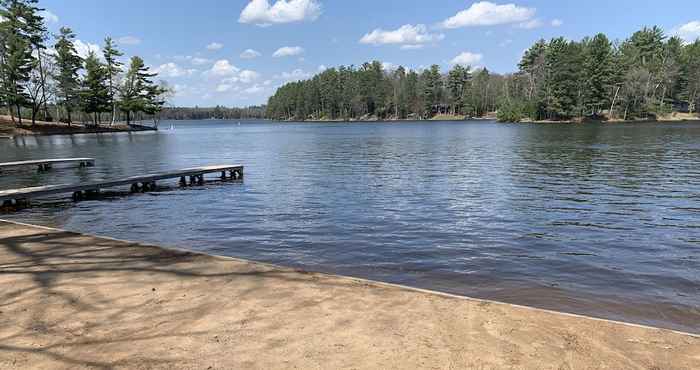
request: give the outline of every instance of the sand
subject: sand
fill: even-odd
[[[700,369],[700,337],[688,334],[472,299],[349,278],[305,272],[222,257],[216,257],[0,221],[0,369],[539,369]]]

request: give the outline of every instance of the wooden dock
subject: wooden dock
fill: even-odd
[[[179,178],[180,186],[202,185],[205,181],[204,174],[220,173],[220,179],[224,180],[231,179],[240,181],[243,177],[243,165],[218,165],[192,168],[130,177],[121,179],[69,185],[53,185],[0,191],[0,202],[6,207],[27,206],[31,199],[64,194],[72,194],[74,200],[79,201],[88,196],[98,194],[100,190],[122,186],[129,185],[132,193],[156,190],[156,181]]]
[[[63,158],[61,159],[46,159],[32,160],[12,162],[0,163],[0,172],[5,169],[20,167],[31,166],[38,166],[39,171],[46,171],[52,168],[53,164],[78,163],[80,167],[87,167],[94,166],[96,160],[92,158]]]

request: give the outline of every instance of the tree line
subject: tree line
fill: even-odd
[[[261,119],[265,118],[266,106],[253,106],[242,108],[231,108],[220,106],[214,107],[165,107],[160,113],[160,118],[166,120],[197,120],[212,119],[227,120],[250,119]]]
[[[542,120],[572,120],[585,118],[606,119],[641,119],[668,114],[674,111],[697,113],[700,102],[700,40],[687,44],[677,37],[667,37],[659,27],[644,27],[623,41],[612,41],[603,33],[577,41],[560,38],[538,41],[525,52],[515,73],[503,74],[457,65],[444,74],[437,64],[421,71],[409,70],[403,67],[387,70],[378,60],[358,66],[344,66],[328,69],[310,79],[285,84],[268,100],[267,117],[278,120],[391,119],[422,119],[442,115],[480,117],[495,111],[501,121]]]
[[[100,125],[107,115],[109,125],[122,118],[129,124],[136,117],[141,118],[145,115],[155,117],[161,110],[171,92],[164,82],[156,83],[157,74],[151,72],[139,56],[132,57],[126,70],[120,59],[123,55],[110,37],[106,38],[100,55],[91,50],[85,57],[79,56],[75,45],[76,35],[69,27],[62,27],[57,35],[50,35],[41,13],[44,9],[38,7],[38,0],[0,0],[0,104],[6,107],[12,121],[21,125],[23,118],[29,117],[34,125],[38,117],[45,121],[58,121],[71,124],[77,115],[93,125]]]

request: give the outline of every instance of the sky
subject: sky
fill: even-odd
[[[691,42],[700,36],[700,17],[696,0],[663,1],[617,0],[568,1],[564,0],[494,1],[435,0],[147,0],[92,1],[40,0],[50,31],[54,33],[62,26],[71,27],[77,35],[76,45],[80,53],[100,49],[106,35],[115,39],[126,56],[138,55],[176,90],[169,106],[245,106],[265,103],[278,87],[287,82],[307,78],[326,68],[342,65],[360,65],[367,61],[380,60],[388,69],[400,65],[417,70],[437,63],[445,71],[455,64],[483,67],[499,73],[514,72],[524,50],[537,40],[561,36],[574,40],[601,32],[613,39],[623,39],[645,26],[659,25],[669,34],[676,34]]]

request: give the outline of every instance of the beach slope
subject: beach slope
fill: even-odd
[[[0,221],[0,369],[390,369],[700,369],[700,338],[687,334],[422,291],[349,278],[309,273],[228,258],[222,258]]]

